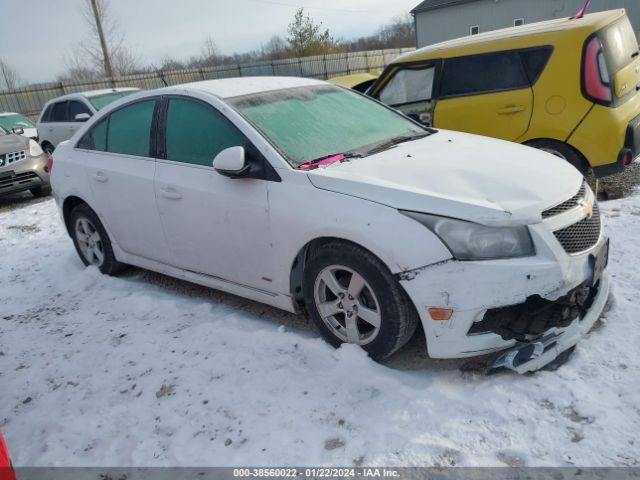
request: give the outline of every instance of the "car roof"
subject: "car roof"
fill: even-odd
[[[326,84],[326,82],[309,78],[289,77],[240,77],[236,78],[219,79],[188,83],[161,89],[162,91],[175,92],[195,92],[197,91],[211,94],[221,99],[226,99],[234,97],[291,88]]]
[[[54,98],[48,101],[47,103],[57,102],[61,101],[75,98],[80,97],[90,98],[107,94],[114,93],[129,91],[139,91],[139,88],[110,88],[108,89],[103,89],[70,93],[65,95]]]
[[[447,56],[449,50],[456,50],[456,54],[466,47],[474,46],[481,50],[491,51],[503,49],[501,47],[509,48],[508,44],[515,38],[519,38],[582,29],[586,31],[596,31],[625,16],[627,12],[623,9],[586,14],[583,18],[573,20],[565,18],[556,19],[481,33],[450,40],[425,47],[405,54],[397,58],[393,63],[417,60],[416,57],[425,58],[435,57],[439,55]]]
[[[0,117],[16,115],[21,115],[21,116],[23,115],[15,112],[0,112]]]

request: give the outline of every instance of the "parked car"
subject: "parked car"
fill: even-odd
[[[5,128],[7,130],[38,141],[38,138],[36,126],[33,122],[21,114],[13,112],[0,112],[0,126]]]
[[[586,15],[579,20],[559,19],[475,35],[433,45],[399,57],[384,72],[371,90],[372,96],[429,126],[479,134],[516,142],[542,149],[565,159],[584,173],[590,168],[600,177],[620,171],[640,154],[640,57],[636,36],[624,9]]]
[[[422,322],[429,355],[436,358],[468,357],[508,349],[498,364],[522,372],[539,368],[574,346],[596,321],[608,297],[609,281],[606,272],[608,244],[594,195],[576,169],[547,153],[503,141],[449,131],[430,129],[358,93],[317,80],[269,77],[216,80],[139,93],[105,108],[54,152],[51,182],[64,222],[82,261],[112,275],[124,264],[132,264],[259,301],[291,312],[306,309],[326,340],[336,346],[346,342],[360,345],[375,359],[385,358],[402,347]]]
[[[0,196],[7,194],[13,194],[28,190],[35,196],[45,196],[51,193],[49,178],[49,168],[47,164],[48,157],[36,141],[11,132],[0,126]]]
[[[377,71],[378,72],[364,73],[360,73],[330,78],[328,81],[333,84],[345,87],[364,93],[372,86],[380,75],[381,72]]]
[[[37,122],[37,129],[42,148],[48,153],[52,153],[59,143],[70,138],[85,122],[100,110],[114,101],[132,94],[140,90],[135,88],[116,88],[112,89],[97,90],[70,94],[53,99],[46,103]]]

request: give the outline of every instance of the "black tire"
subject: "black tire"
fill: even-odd
[[[590,165],[584,156],[567,144],[559,141],[544,139],[539,140],[535,140],[526,144],[528,146],[546,151],[563,159],[578,169],[583,176],[587,176],[590,169]]]
[[[381,316],[377,333],[367,343],[360,346],[375,360],[381,360],[391,355],[404,346],[413,335],[419,320],[419,317],[414,306],[401,286],[388,269],[377,257],[362,248],[348,242],[336,241],[324,245],[312,252],[309,257],[305,269],[303,290],[306,308],[325,340],[336,348],[348,341],[340,337],[323,320],[316,304],[316,283],[323,271],[332,266],[344,266],[360,275],[368,285],[362,290],[361,301],[370,288],[376,303],[376,312]],[[338,313],[335,317],[341,316],[346,324],[346,313]],[[364,321],[356,314],[358,325]],[[371,326],[364,322],[365,328]],[[344,280],[345,285],[350,280]]]
[[[31,194],[35,197],[45,197],[50,195],[52,191],[51,186],[49,185],[44,185],[46,186],[42,186],[30,189]]]
[[[117,261],[113,253],[109,237],[97,215],[88,205],[83,203],[77,206],[73,209],[69,218],[69,231],[73,240],[74,245],[79,256],[82,261],[86,266],[93,265],[97,266],[103,274],[112,275],[123,269],[124,265]],[[103,255],[103,259],[100,263],[88,258],[80,245],[79,234],[76,229],[77,223],[83,219],[88,220],[98,236]]]
[[[54,152],[55,148],[53,145],[47,142],[45,142],[42,144],[42,148],[47,155],[50,155]]]

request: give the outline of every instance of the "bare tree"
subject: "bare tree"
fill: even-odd
[[[14,68],[1,58],[0,59],[0,90],[12,90],[18,87],[22,84],[22,81],[16,70]]]
[[[289,55],[288,51],[287,42],[281,37],[277,35],[273,35],[266,44],[262,46],[262,50],[261,52],[263,57],[269,60],[277,60],[287,58]]]
[[[125,37],[111,11],[109,0],[82,0],[82,8],[81,13],[84,20],[90,28],[90,36],[68,54],[65,62],[69,71],[62,77],[73,79],[72,74],[80,74],[83,81],[89,77],[107,77],[125,75],[139,69],[140,62],[132,50],[127,46]],[[95,76],[91,75],[91,71],[95,72]]]

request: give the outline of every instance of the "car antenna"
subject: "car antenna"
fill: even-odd
[[[585,4],[574,16],[569,19],[572,20],[579,19],[583,18],[586,11],[589,7],[592,1],[593,0],[587,0]]]

